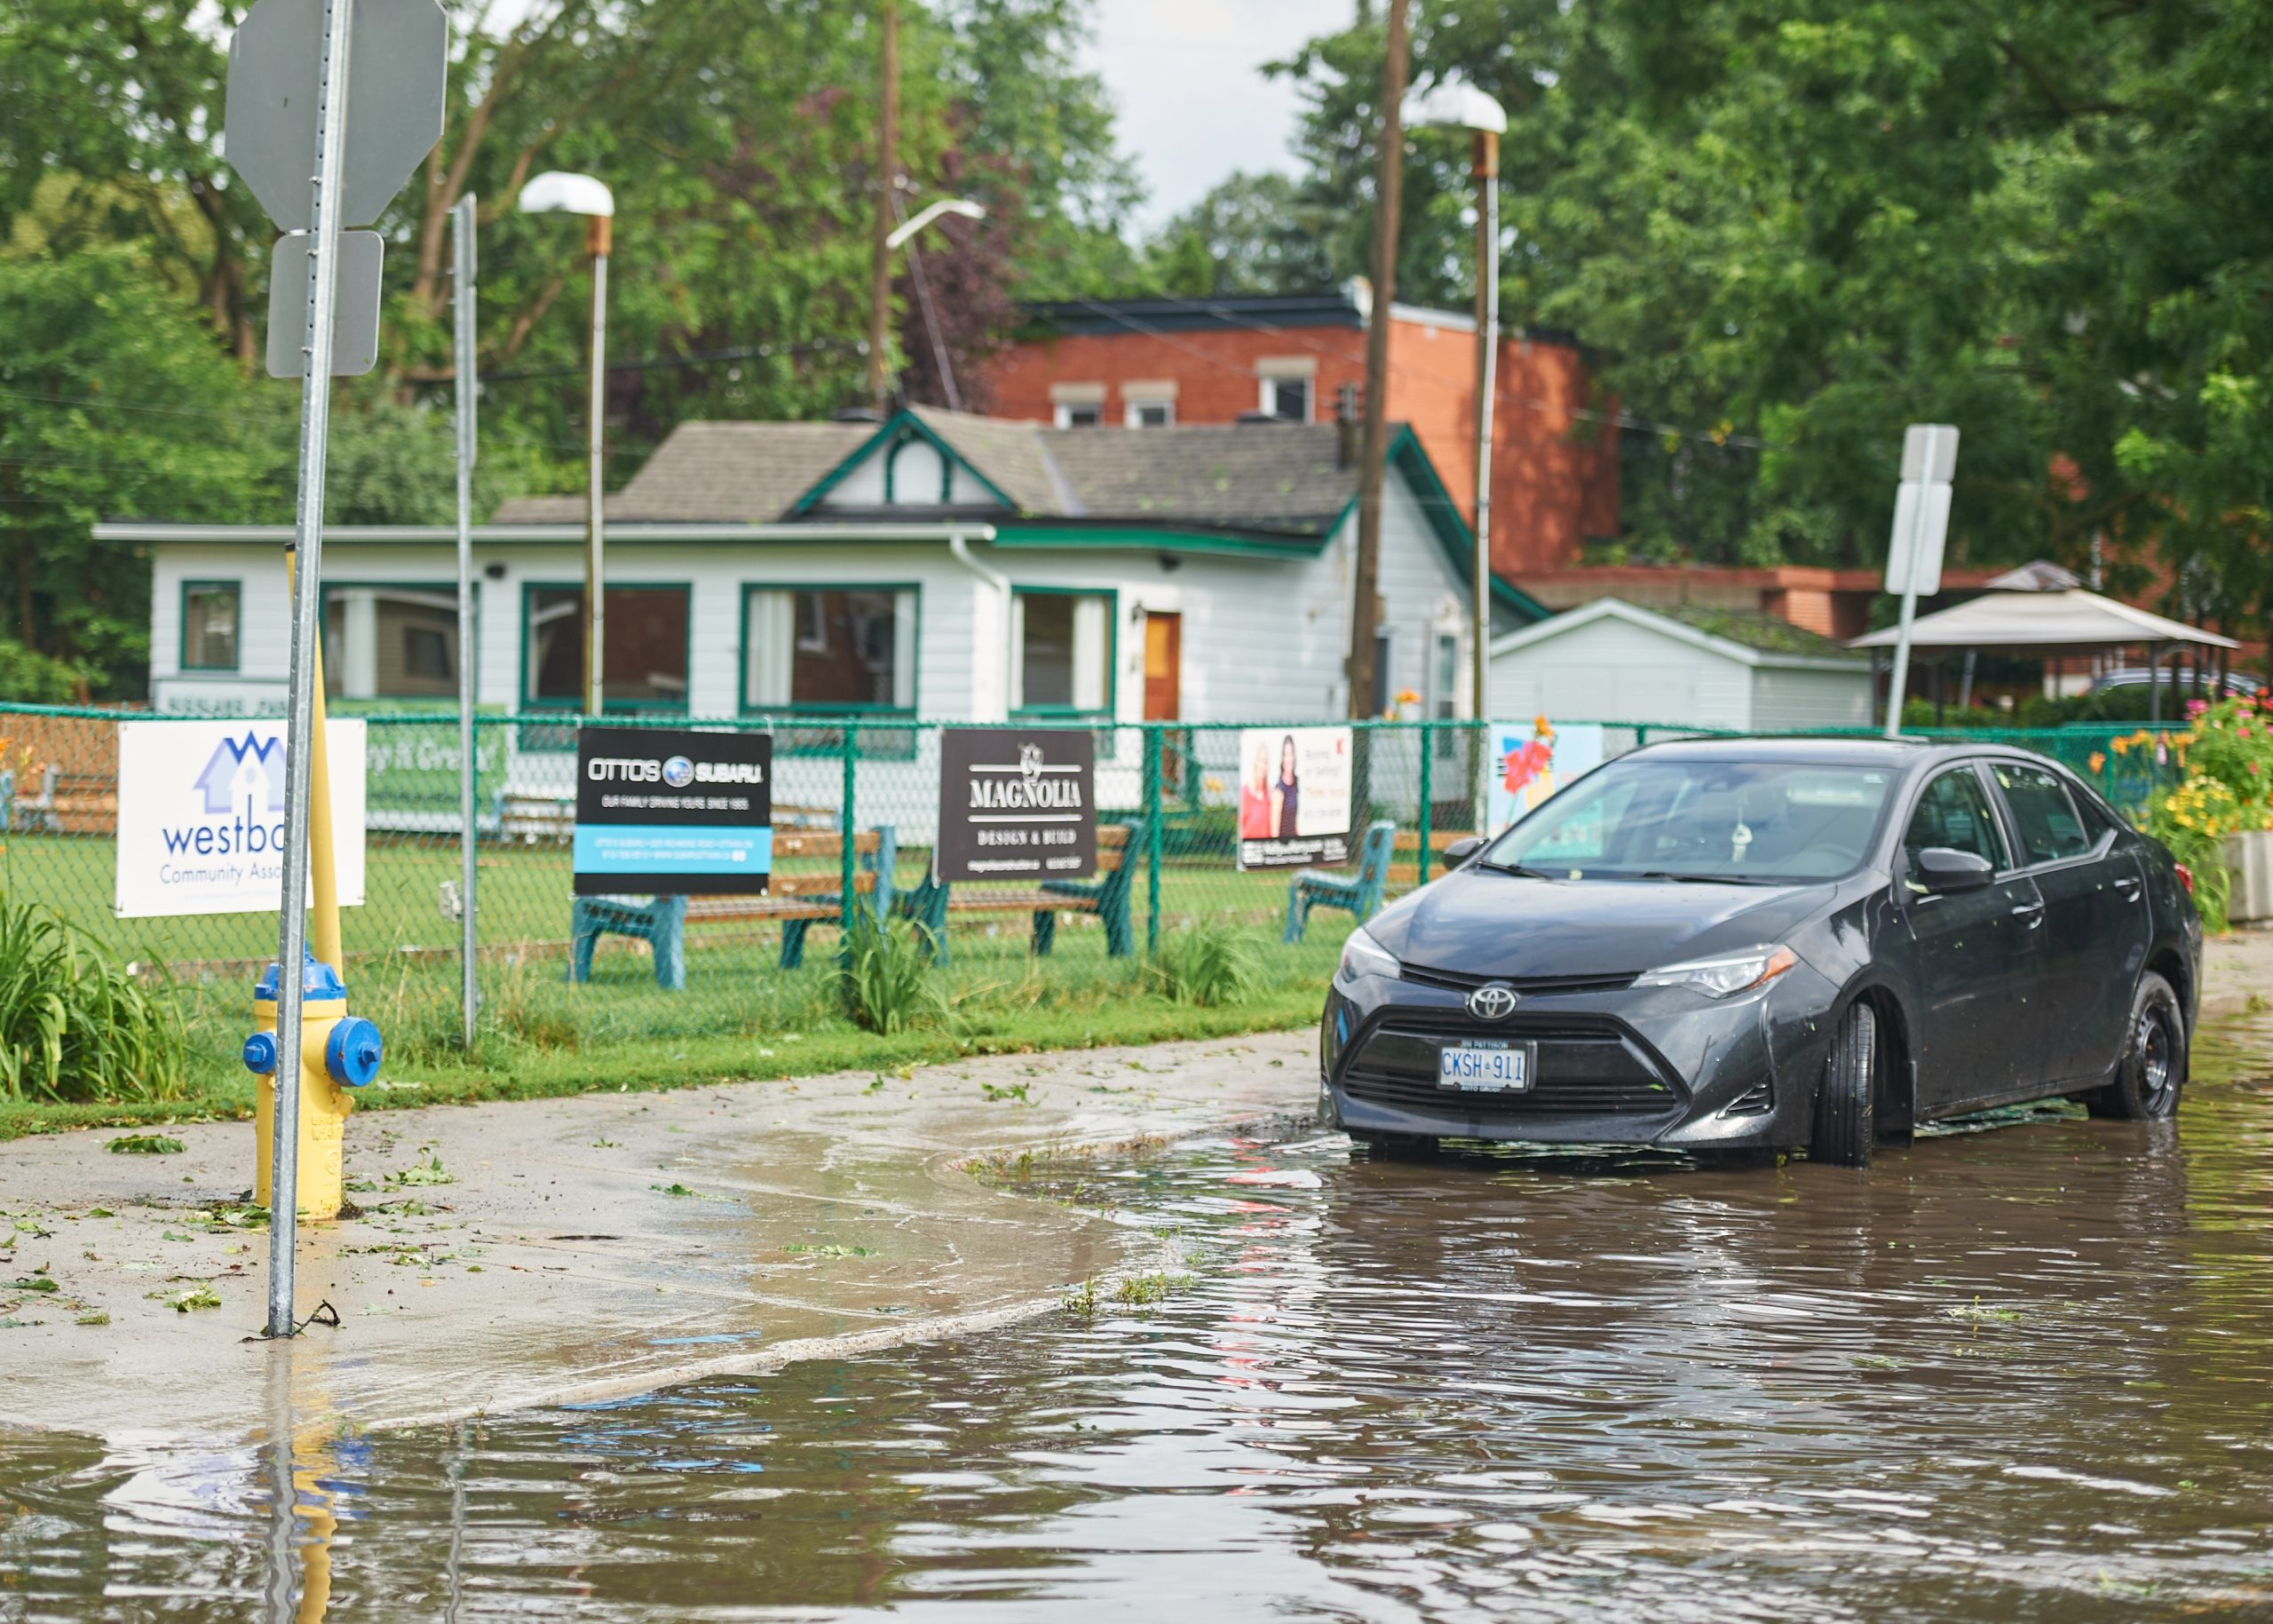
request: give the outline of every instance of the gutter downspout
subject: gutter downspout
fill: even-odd
[[[1002,620],[1002,719],[1008,720],[1010,709],[1010,682],[1012,650],[1014,588],[1009,577],[979,563],[970,552],[967,536],[960,529],[950,532],[946,541],[951,556],[965,569],[996,589],[1001,599]]]

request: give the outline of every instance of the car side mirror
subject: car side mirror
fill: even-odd
[[[1461,866],[1487,844],[1486,836],[1471,835],[1453,842],[1445,848],[1441,855],[1441,860],[1444,870],[1449,872]]]
[[[1976,854],[1944,847],[1927,847],[1917,853],[1914,861],[1918,883],[1929,893],[1946,894],[1972,891],[1990,885],[1995,875],[1991,862]]]

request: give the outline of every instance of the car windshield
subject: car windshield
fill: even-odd
[[[1604,764],[1517,822],[1478,856],[1482,864],[1563,879],[1716,880],[1772,883],[1828,879],[1847,874],[1862,861],[1889,793],[1894,773],[1888,768],[1812,764],[1711,761],[1641,757]]]

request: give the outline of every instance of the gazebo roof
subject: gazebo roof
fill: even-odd
[[[1911,638],[1913,649],[2006,649],[2056,652],[2168,643],[2228,648],[2239,646],[2233,639],[2152,614],[2084,590],[1993,591],[1914,621]],[[1865,649],[1893,647],[1897,641],[1898,629],[1889,628],[1850,641],[1849,647]]]

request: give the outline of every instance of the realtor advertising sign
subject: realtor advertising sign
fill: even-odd
[[[1525,725],[1493,725],[1489,733],[1493,765],[1487,809],[1490,834],[1496,835],[1556,793],[1558,788],[1603,763],[1604,749],[1604,728],[1598,724],[1576,724],[1557,730],[1543,715]]]
[[[1339,867],[1350,860],[1353,734],[1348,726],[1245,730],[1239,736],[1241,780],[1237,867],[1242,870],[1299,867]]]
[[[120,725],[115,912],[122,918],[280,911],[285,811],[285,724],[281,719],[128,722]],[[339,903],[360,906],[365,894],[366,727],[360,719],[330,720],[327,736]]]
[[[1095,736],[1085,729],[946,729],[941,735],[941,788],[935,876],[943,883],[994,880],[1080,879],[1092,874],[1096,860]]]
[[[771,734],[585,725],[579,733],[573,887],[575,893],[756,894],[767,890],[772,858],[771,796],[772,742]]]

